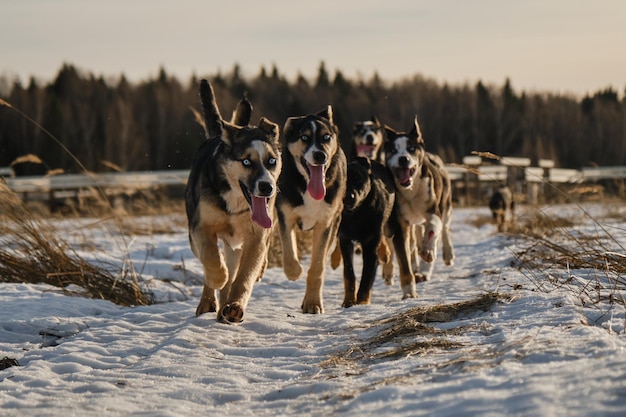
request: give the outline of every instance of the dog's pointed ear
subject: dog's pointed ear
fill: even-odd
[[[328,119],[331,124],[334,124],[333,117],[333,112],[332,105],[329,104],[326,108],[317,113],[317,117],[318,116]]]
[[[232,123],[238,126],[246,126],[250,124],[251,116],[253,107],[250,101],[248,99],[246,94],[244,97],[238,104],[232,115],[231,122]]]
[[[213,89],[211,85],[207,80],[203,79],[200,84],[200,90],[199,94],[202,107],[205,127],[205,134],[209,139],[223,136],[224,127],[222,118],[217,105]]]
[[[414,124],[410,132],[410,135],[416,137],[418,142],[419,143],[423,145],[424,144],[424,140],[422,134],[419,124],[417,116],[415,116],[414,120]]]
[[[379,120],[376,116],[371,116],[371,119],[370,119],[372,123],[373,123],[377,126],[381,126],[381,124]]]
[[[398,136],[398,132],[394,129],[387,125],[385,125],[383,126],[384,132],[384,137],[385,141],[390,141],[394,139]]]
[[[303,117],[289,117],[286,121],[283,127],[283,135],[285,139],[290,138],[292,137],[294,130],[296,127],[297,122],[303,119]]]
[[[264,132],[269,135],[273,142],[278,142],[279,138],[279,125],[270,121],[266,117],[261,117],[258,127]]]

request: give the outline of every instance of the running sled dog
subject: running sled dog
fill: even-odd
[[[254,284],[261,276],[265,269],[270,235],[273,222],[272,218],[277,192],[277,182],[281,169],[281,161],[278,125],[262,117],[257,127],[249,125],[252,108],[248,100],[241,100],[230,122],[224,120],[220,114],[212,87],[206,80],[202,80],[200,86],[200,96],[207,139],[199,148],[194,158],[186,190],[186,208],[191,249],[204,268],[204,283],[202,295],[195,315],[217,311],[217,319],[222,322],[237,323],[242,321]]]
[[[438,242],[442,240],[443,252],[443,259],[446,265],[452,265],[454,261],[454,253],[450,233],[450,225],[452,217],[452,190],[450,180],[440,157],[425,151],[425,143],[416,117],[410,132],[397,131],[385,125],[385,157],[387,166],[392,172],[396,189],[396,213],[399,225],[393,237],[393,244],[399,267],[400,282],[404,298],[417,298],[416,283],[426,281],[431,278],[437,254]]]
[[[505,232],[514,221],[515,204],[512,191],[509,187],[503,185],[495,189],[489,201],[489,207],[492,213],[493,218],[497,226],[499,232]]]
[[[354,157],[348,165],[347,187],[338,237],[341,257],[333,253],[331,266],[336,269],[342,257],[344,266],[344,300],[342,306],[346,308],[358,304],[370,304],[372,289],[379,263],[385,264],[390,261],[391,254],[384,242],[393,208],[395,196],[394,182],[387,168],[376,161],[363,157]],[[353,261],[355,243],[360,244],[363,262],[361,278],[357,290],[357,284]],[[392,218],[392,223],[398,223]]]
[[[288,118],[283,129],[283,167],[278,182],[279,192],[276,204],[282,249],[283,269],[288,279],[297,281],[304,273],[298,258],[297,243],[295,233],[297,227],[304,231],[312,231],[311,263],[307,272],[305,293],[301,306],[303,313],[319,314],[324,312],[322,292],[327,258],[330,246],[336,237],[340,221],[346,187],[347,163],[345,155],[339,144],[338,129],[333,120],[332,108],[329,104],[327,108],[315,114]]]

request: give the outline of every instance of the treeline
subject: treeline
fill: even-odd
[[[213,82],[222,115],[228,117],[240,98],[246,95],[254,105],[253,122],[262,115],[282,125],[287,117],[315,112],[332,103],[344,146],[349,142],[354,122],[376,116],[383,122],[399,130],[408,130],[417,113],[429,150],[438,153],[448,162],[460,163],[463,157],[474,151],[488,151],[498,155],[530,157],[535,163],[538,159],[553,159],[559,167],[578,168],[591,165],[626,165],[626,99],[610,87],[581,99],[558,94],[516,92],[508,79],[500,86],[491,86],[478,82],[474,85],[443,85],[419,75],[391,82],[382,81],[376,74],[370,79],[348,80],[340,71],[330,74],[321,62],[316,79],[308,80],[301,76],[291,83],[275,68],[261,70],[257,76],[246,79],[236,64],[229,73],[205,76]],[[52,82],[42,85],[32,78],[27,86],[0,77],[1,97],[12,106],[27,115],[35,124],[7,106],[0,106],[0,166],[8,166],[18,158],[28,154],[37,155],[46,170],[61,169],[67,172],[81,172],[81,168],[67,152],[45,132],[52,134],[90,171],[117,169],[125,171],[179,169],[189,168],[194,152],[205,136],[195,114],[199,109],[198,89],[199,77],[193,77],[185,85],[162,69],[156,78],[133,84],[121,77],[113,82],[78,70],[66,63]]]

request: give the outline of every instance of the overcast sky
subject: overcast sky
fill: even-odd
[[[483,82],[500,86],[508,76],[515,90],[584,94],[611,87],[623,93],[626,86],[626,0],[418,0],[356,1],[326,0],[303,1],[291,0],[175,0],[0,0],[0,75],[19,77],[25,83],[31,75],[46,81],[52,79],[64,63],[72,64],[82,70],[105,76],[118,76],[123,73],[132,81],[154,77],[161,67],[185,83],[191,75],[212,75],[218,70],[229,72],[237,62],[246,76],[256,76],[262,67],[269,69],[275,64],[281,73],[293,80],[298,73],[310,78],[315,76],[322,60],[331,74],[340,69],[347,78],[363,77],[368,80],[376,71],[384,80],[391,81],[417,74],[452,84]]]

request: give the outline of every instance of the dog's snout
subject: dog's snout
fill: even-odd
[[[373,134],[372,133],[368,133],[365,137],[365,141],[368,145],[372,145],[374,143],[374,139],[375,139]]]
[[[270,196],[273,194],[274,188],[273,184],[269,182],[263,181],[262,181],[258,183],[258,190],[260,195],[263,196]]]
[[[399,165],[402,167],[408,167],[410,163],[410,161],[409,157],[405,156],[401,156],[398,160]]]
[[[316,164],[321,165],[326,163],[327,158],[325,153],[321,151],[315,151],[313,154],[313,159]]]

